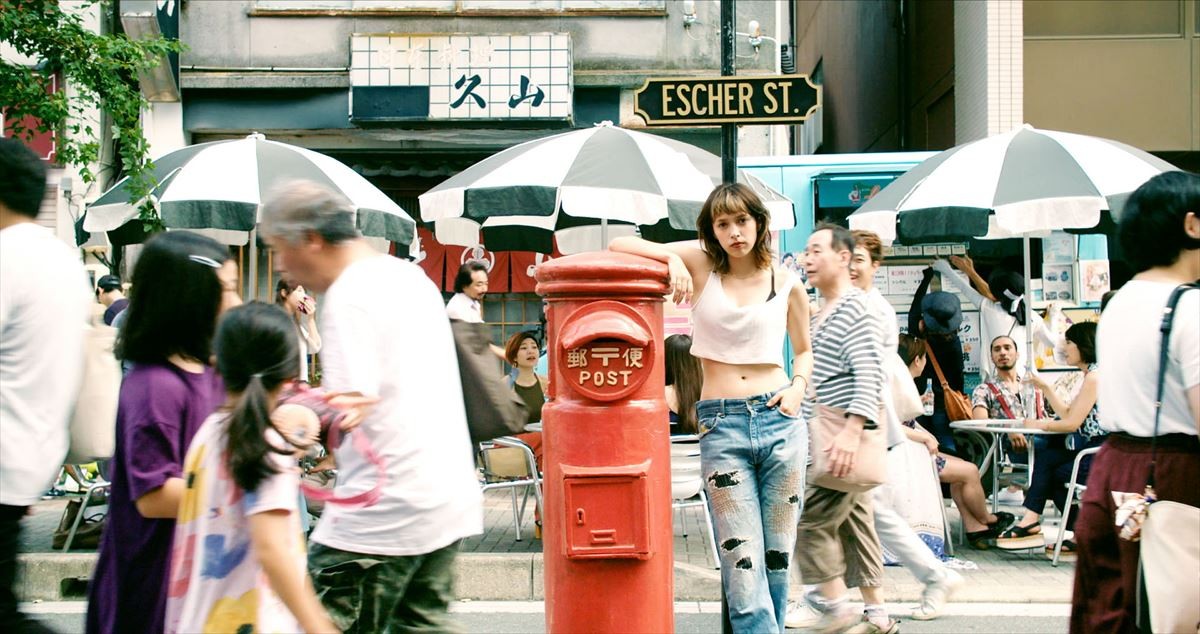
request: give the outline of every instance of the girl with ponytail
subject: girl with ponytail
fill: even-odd
[[[206,420],[194,436],[184,463],[184,489],[177,520],[168,592],[166,628],[168,632],[229,631],[333,632],[337,630],[315,594],[308,572],[299,515],[299,454],[318,441],[317,414],[302,405],[276,405],[298,371],[297,341],[293,323],[283,309],[256,301],[227,312],[219,325],[214,343],[219,371],[228,392],[227,402]]]

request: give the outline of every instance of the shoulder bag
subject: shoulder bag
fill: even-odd
[[[1146,618],[1142,608],[1143,601],[1148,604],[1149,632],[1192,632],[1200,622],[1200,577],[1196,573],[1200,566],[1200,508],[1172,501],[1158,501],[1154,489],[1156,454],[1165,378],[1169,357],[1169,340],[1176,306],[1182,294],[1188,290],[1199,288],[1196,284],[1181,285],[1173,291],[1165,308],[1160,329],[1162,335],[1160,349],[1152,455],[1144,498],[1150,501],[1141,530],[1140,563],[1141,572],[1137,619],[1145,632]]]
[[[950,387],[928,342],[924,341],[928,360],[933,366],[939,382],[943,389],[943,401],[946,412],[950,422],[968,420],[973,418],[972,411],[973,409],[969,398],[962,393]]]
[[[854,459],[854,466],[849,474],[840,478],[830,473],[829,454],[826,450],[833,444],[834,439],[846,426],[847,414],[845,409],[817,403],[814,407],[814,416],[809,422],[811,461],[808,481],[816,487],[851,493],[868,491],[884,483],[887,478],[887,460],[886,431],[878,425],[863,428]],[[877,421],[884,422],[883,411],[876,416]]]
[[[484,323],[473,323],[450,320],[458,361],[468,427],[473,444],[500,437],[524,432],[528,416],[525,403],[506,383],[506,379],[496,373],[496,359],[490,351],[489,327]]]

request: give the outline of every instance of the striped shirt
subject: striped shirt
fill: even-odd
[[[881,394],[884,388],[882,345],[883,327],[879,317],[869,310],[867,297],[861,290],[853,289],[841,298],[823,322],[819,323],[814,319],[811,332],[814,367],[811,380],[810,398],[815,392],[815,398],[806,399],[804,405],[805,418],[811,418],[816,403],[844,409],[850,414],[860,415],[869,421],[880,423]]]

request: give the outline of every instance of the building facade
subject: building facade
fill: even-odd
[[[188,50],[180,57],[181,99],[176,121],[165,124],[164,137],[177,130],[179,144],[238,138],[253,132],[331,155],[356,169],[417,218],[418,195],[477,161],[521,142],[606,121],[631,128],[643,125],[633,111],[633,93],[650,77],[714,76],[720,72],[719,3],[655,0],[241,0],[217,2],[184,2],[180,16],[180,37]],[[432,278],[446,282],[462,258],[480,255],[497,265],[491,278],[496,298],[485,303],[488,321],[502,324],[500,336],[539,322],[540,302],[514,279],[536,261],[456,248],[440,249],[421,233],[430,253],[445,262],[423,262]],[[779,71],[781,31],[791,22],[790,5],[784,2],[741,2],[737,12],[737,74],[771,74]],[[747,156],[787,153],[789,145],[787,126],[743,127],[739,152]],[[652,130],[719,153],[719,127]],[[754,47],[749,40],[751,20],[765,38]],[[268,276],[258,288],[272,288]],[[259,266],[267,277],[272,267]]]
[[[1200,3],[1190,0],[907,0],[880,2],[841,2],[826,0],[799,0],[796,4],[796,63],[798,72],[820,72],[827,88],[818,150],[827,153],[903,150],[938,150],[1008,130],[1020,124],[1112,138],[1156,154],[1186,170],[1200,170]]]

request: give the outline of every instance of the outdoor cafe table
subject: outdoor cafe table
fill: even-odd
[[[1060,435],[1064,433],[1024,427],[1024,420],[998,419],[975,419],[962,421],[952,422],[951,427],[955,429],[991,434],[992,440],[987,454],[983,462],[992,461],[992,513],[998,510],[1000,455],[1001,436],[1007,434],[1021,434],[1026,436],[1049,435]],[[1028,446],[1029,458],[1028,467],[1031,478],[1035,459],[1033,442],[1029,442]]]

